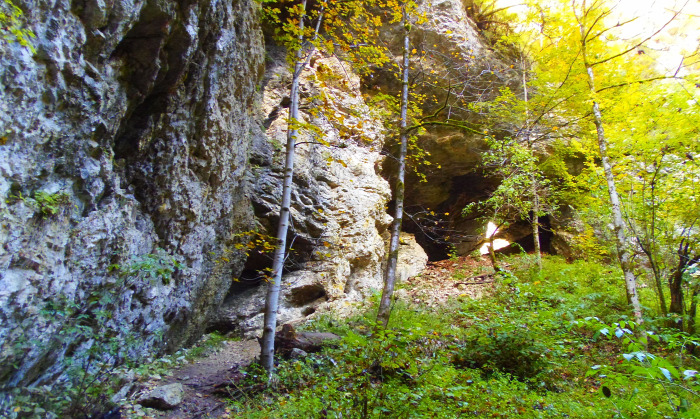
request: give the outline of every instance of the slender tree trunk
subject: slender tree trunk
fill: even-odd
[[[531,225],[532,225],[534,247],[535,257],[536,263],[538,270],[542,271],[542,261],[540,241],[539,230],[539,198],[537,194],[536,180],[533,175],[532,183],[533,182],[532,190],[533,188],[533,217]]]
[[[619,262],[624,275],[628,303],[632,306],[633,313],[636,321],[641,324],[643,321],[641,308],[637,291],[636,278],[633,272],[630,253],[628,249],[619,197],[617,192],[611,165],[607,153],[607,140],[605,136],[600,108],[598,101],[594,99],[592,107],[597,134],[598,146],[608,188],[613,218],[613,223]],[[582,43],[582,52],[588,76],[591,95],[596,96],[594,70],[587,60],[585,39],[586,33],[584,25],[580,25],[583,42]]]
[[[279,298],[286,247],[286,240],[289,224],[292,182],[296,139],[298,131],[292,128],[288,128],[282,199],[281,204],[276,247],[273,258],[272,277],[267,290],[264,312],[264,325],[262,338],[260,342],[261,350],[260,363],[268,372],[271,377],[274,370],[274,342],[276,327]],[[303,35],[305,13],[303,12],[299,20],[300,35],[293,75],[290,96],[291,101],[289,112],[288,127],[295,127],[299,116],[299,79],[305,64],[303,57]],[[302,11],[306,10],[306,0],[302,0]]]
[[[700,256],[691,257],[689,250],[690,244],[684,239],[682,239],[677,252],[679,259],[678,264],[673,274],[668,280],[669,285],[670,301],[669,312],[678,315],[681,320],[678,322],[673,322],[671,325],[679,330],[687,330],[695,328],[696,303],[695,298],[700,290],[696,286],[693,290],[690,310],[688,314],[690,318],[687,323],[687,327],[684,327],[685,320],[685,308],[683,288],[683,275],[687,268],[700,261]]]
[[[658,299],[660,312],[665,318],[668,313],[663,287],[663,282],[660,270],[655,257],[651,249],[652,248],[649,242],[643,243],[638,237],[638,241],[642,250],[646,255],[651,267],[654,280],[654,284]],[[670,293],[673,293],[672,289]]]
[[[679,330],[683,330],[684,302],[682,283],[683,268],[679,264],[678,268],[669,279],[669,287],[670,301],[669,312],[677,315],[679,320],[671,322],[671,326]]]
[[[537,185],[536,172],[535,174],[536,167],[533,166],[531,176],[531,193],[533,201],[533,216],[531,222],[536,263],[538,270],[542,271],[542,265],[541,250],[539,232],[539,218],[540,206]],[[524,95],[525,111],[525,127],[526,143],[529,151],[532,152],[532,145],[530,141],[529,108],[529,101],[525,63],[525,59],[523,55],[521,55],[523,91]]]
[[[634,221],[628,217],[629,223],[641,249],[648,259],[652,272],[654,280],[654,285],[658,300],[659,305],[659,309],[664,317],[668,315],[668,310],[664,293],[663,280],[660,267],[655,256],[658,250],[657,246],[656,227],[656,209],[657,205],[655,189],[656,179],[661,169],[661,160],[658,165],[655,162],[655,171],[650,184],[650,190],[651,212],[650,216],[644,215],[642,223],[643,234],[635,231],[634,226]],[[642,199],[646,201],[646,189],[643,185],[641,192]]]
[[[396,269],[398,260],[399,242],[403,214],[405,182],[405,161],[407,152],[408,134],[406,130],[407,124],[408,91],[409,85],[409,43],[410,25],[408,21],[406,6],[404,4],[403,9],[404,44],[403,55],[400,130],[400,149],[398,159],[398,170],[395,191],[395,211],[394,218],[391,228],[390,244],[387,264],[385,273],[384,286],[378,310],[377,319],[384,327],[388,324],[396,278]]]
[[[494,246],[495,232],[489,237],[488,249],[489,253],[489,257],[491,261],[493,269],[497,273],[501,271],[500,267],[498,264],[497,258],[495,252]]]

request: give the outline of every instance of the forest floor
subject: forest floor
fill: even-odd
[[[257,340],[225,340],[220,344],[206,352],[203,356],[166,374],[156,375],[144,384],[144,389],[137,394],[142,394],[157,386],[181,382],[185,391],[183,401],[175,409],[168,411],[141,408],[132,404],[125,405],[121,412],[123,418],[149,418],[176,419],[216,418],[228,415],[226,402],[230,395],[230,384],[235,382],[244,367],[250,365],[259,354],[260,348]],[[488,293],[493,287],[492,269],[487,257],[475,258],[466,256],[458,258],[429,263],[423,274],[411,278],[399,285],[396,295],[399,299],[429,307],[437,307],[454,298],[480,298]]]
[[[185,390],[185,399],[176,409],[166,412],[143,408],[134,402],[123,405],[121,418],[244,418],[248,419],[357,417],[386,418],[478,417],[569,418],[617,417],[664,418],[700,418],[700,360],[694,354],[700,346],[698,337],[667,328],[668,320],[648,310],[642,334],[637,324],[630,320],[620,269],[598,260],[569,262],[557,256],[545,256],[539,270],[530,254],[501,257],[502,272],[494,275],[488,259],[466,257],[430,263],[425,272],[396,286],[397,299],[387,328],[376,328],[376,297],[369,299],[363,310],[346,319],[317,314],[299,327],[300,331],[334,333],[342,339],[318,352],[299,359],[280,360],[273,383],[268,382],[266,373],[252,362],[260,351],[257,341],[228,341],[214,334],[192,349],[175,354],[174,360],[142,369],[140,389],[134,396],[134,401],[158,384],[181,383]],[[640,299],[647,308],[656,302],[651,286],[640,287]]]

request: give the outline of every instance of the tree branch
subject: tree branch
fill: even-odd
[[[609,86],[596,90],[596,93],[599,93],[603,91],[619,87],[628,86],[628,85],[637,84],[654,81],[658,80],[669,79],[675,79],[679,78],[675,76],[660,76],[647,79],[639,80],[632,81]]]

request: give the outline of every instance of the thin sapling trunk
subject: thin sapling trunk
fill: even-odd
[[[391,228],[391,234],[389,252],[385,275],[384,286],[378,310],[377,321],[385,327],[388,323],[390,314],[392,300],[396,279],[396,271],[398,259],[399,243],[399,238],[402,222],[404,201],[405,179],[405,173],[408,138],[407,125],[408,94],[409,84],[409,41],[410,27],[405,4],[402,11],[403,15],[402,23],[404,28],[404,35],[401,104],[400,117],[400,147],[398,159],[397,179],[395,189],[395,209],[394,218]]]
[[[278,306],[286,247],[286,239],[289,226],[291,195],[295,154],[295,145],[298,132],[296,128],[299,117],[299,80],[302,72],[305,67],[309,57],[313,52],[313,43],[309,51],[304,54],[304,22],[306,6],[306,0],[302,0],[301,7],[302,12],[299,19],[299,27],[298,48],[294,67],[290,97],[291,101],[289,111],[288,127],[283,185],[283,189],[275,251],[273,256],[272,277],[269,284],[265,302],[263,335],[260,341],[261,349],[260,363],[268,372],[270,378],[274,370],[274,341],[276,329]],[[318,33],[323,15],[322,11],[318,18],[315,34]]]

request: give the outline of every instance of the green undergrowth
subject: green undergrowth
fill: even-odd
[[[0,393],[0,418],[29,418],[33,419],[58,418],[99,418],[111,411],[116,411],[117,406],[121,406],[124,412],[129,412],[129,417],[146,417],[149,409],[136,408],[133,402],[125,399],[113,400],[121,396],[126,398],[127,394],[115,396],[128,383],[155,380],[171,374],[173,370],[205,356],[231,338],[215,333],[204,335],[195,346],[158,358],[148,358],[143,363],[127,362],[119,366],[99,365],[99,370],[88,370],[82,363],[66,373],[66,378],[54,385],[31,388],[17,387],[5,394]],[[96,348],[101,353],[105,353],[110,348]]]
[[[344,337],[337,346],[299,360],[281,362],[271,383],[265,386],[266,376],[256,365],[249,368],[244,379],[233,386],[228,410],[231,417],[262,418],[445,418],[468,417],[586,418],[593,417],[700,417],[698,408],[697,359],[688,352],[693,348],[692,337],[655,328],[653,320],[646,323],[646,331],[629,321],[620,271],[613,267],[581,261],[569,264],[558,258],[545,258],[543,272],[534,271],[527,257],[508,259],[511,270],[498,278],[494,295],[478,300],[457,300],[437,309],[406,303],[396,303],[387,329],[376,333],[373,321],[375,304],[363,315],[347,320],[321,318],[306,326],[312,330],[331,331]]]

